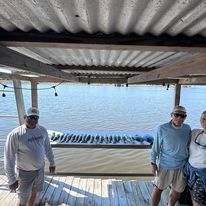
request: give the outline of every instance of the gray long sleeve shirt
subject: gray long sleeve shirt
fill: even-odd
[[[15,129],[8,135],[4,151],[4,166],[5,172],[8,178],[9,185],[13,184],[16,180],[15,169],[15,164],[18,169],[29,171],[38,170],[44,166],[45,154],[51,166],[55,166],[54,157],[52,150],[47,132],[45,128],[39,125],[36,126],[36,128],[32,129],[27,128],[25,124],[23,124]]]

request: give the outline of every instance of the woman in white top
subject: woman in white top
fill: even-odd
[[[206,111],[204,111],[201,115],[200,122],[203,129],[196,129],[192,130],[192,135],[189,150],[189,156],[188,163],[185,167],[185,172],[187,179],[189,188],[191,189],[191,193],[193,202],[193,206],[205,206],[206,204]]]

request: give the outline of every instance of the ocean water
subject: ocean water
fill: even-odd
[[[87,131],[131,131],[154,131],[158,125],[169,121],[174,99],[174,87],[170,86],[169,90],[162,86],[140,86],[116,87],[113,85],[88,85],[63,83],[56,88],[58,96],[54,96],[54,89],[48,89],[56,84],[39,84],[38,86],[40,117],[40,124],[51,130],[63,132],[70,130]],[[54,149],[57,168],[58,172],[111,172],[146,173],[150,172],[149,159],[150,150],[146,149],[137,150],[137,149],[80,149],[59,149]],[[206,87],[202,86],[194,86],[192,87],[183,87],[181,93],[181,105],[185,106],[187,110],[188,116],[185,122],[191,125],[192,129],[200,127],[199,120],[201,112],[206,110]],[[17,115],[15,96],[13,92],[6,92],[6,98],[0,97],[0,115]],[[18,125],[18,118],[10,118],[0,117],[0,139],[5,139],[8,133]],[[22,87],[26,88],[23,92],[26,109],[31,105],[31,94],[30,90],[26,90],[30,88],[30,84],[23,83]],[[4,84],[12,86],[9,82]]]

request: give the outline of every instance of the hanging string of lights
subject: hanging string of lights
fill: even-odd
[[[56,85],[50,87],[40,88],[32,88],[18,87],[14,87],[6,85],[0,82],[0,85],[4,86],[3,87],[2,93],[2,97],[6,97],[5,89],[7,88],[11,89],[15,89],[30,90],[43,90],[54,89],[54,93],[55,91],[54,95],[57,96],[58,96],[58,94],[56,90],[56,86],[57,87],[63,83],[65,81],[63,81],[61,82]]]

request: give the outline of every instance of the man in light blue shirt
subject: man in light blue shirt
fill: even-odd
[[[158,206],[161,196],[162,191],[170,185],[172,186],[169,196],[168,206],[175,206],[175,204],[180,197],[180,193],[184,191],[186,184],[185,180],[183,178],[183,167],[187,161],[188,157],[188,147],[191,133],[191,129],[189,125],[183,123],[187,115],[184,107],[177,105],[179,106],[175,106],[171,114],[171,121],[167,123],[160,125],[157,130],[157,134],[154,140],[151,153],[151,168],[152,172],[155,176],[154,184],[155,186],[152,195],[152,206]]]

